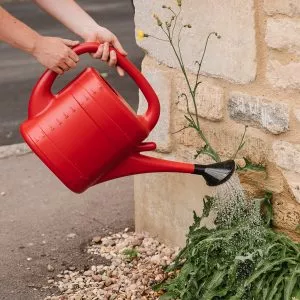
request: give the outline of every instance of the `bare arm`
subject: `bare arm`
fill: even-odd
[[[0,6],[0,40],[5,42],[16,48],[20,49],[26,52],[31,54],[34,50],[37,39],[41,36],[37,32],[33,30],[23,23],[11,15],[5,10]]]
[[[69,69],[75,67],[79,59],[78,57],[69,47],[77,45],[79,42],[59,38],[42,36],[22,22],[14,17],[0,6],[0,40],[12,46],[32,55],[44,66],[60,74]]]
[[[103,44],[93,56],[107,62],[110,66],[114,66],[117,62],[115,51],[109,51],[109,44],[112,44],[118,51],[124,55],[127,54],[115,35],[107,29],[99,25],[73,0],[35,0],[36,3],[43,9],[63,24],[73,32],[81,37],[86,41],[97,41]],[[124,72],[121,68],[117,67],[118,73],[124,76]]]
[[[63,24],[73,32],[84,39],[87,39],[90,33],[99,27],[99,26],[75,1],[71,0],[35,0],[36,3],[43,9]]]

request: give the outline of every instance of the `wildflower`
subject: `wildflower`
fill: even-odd
[[[156,14],[155,14],[152,16],[156,19],[158,27],[159,25],[161,28],[163,23],[162,22]]]
[[[177,4],[180,8],[182,4],[182,0],[177,0]]]
[[[144,32],[144,31],[139,29],[138,31],[137,29],[137,40],[140,41],[141,41],[145,38],[149,36],[149,35]]]

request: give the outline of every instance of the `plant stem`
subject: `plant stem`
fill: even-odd
[[[201,68],[203,61],[204,58],[206,53],[208,42],[212,34],[217,35],[217,33],[215,32],[211,32],[207,37],[204,49],[202,55],[200,62],[196,62],[198,63],[198,70],[197,72],[195,85],[194,90],[194,94],[196,94],[196,92],[198,85],[198,81],[200,73]]]
[[[175,16],[174,25],[172,31],[172,35],[171,35],[173,39],[174,34],[174,30],[175,30],[178,18],[179,14],[180,16],[181,10],[181,6],[177,15],[176,13]]]
[[[189,80],[187,74],[182,55],[180,45],[181,37],[181,33],[184,26],[182,26],[179,32],[178,36],[178,40],[177,49],[176,48],[173,41],[173,35],[176,24],[177,19],[181,11],[181,8],[179,12],[175,18],[174,26],[170,31],[167,21],[164,29],[163,25],[160,26],[163,31],[167,37],[168,40],[171,46],[178,61],[186,82],[188,87],[189,92],[192,98],[194,108],[196,117],[196,123],[189,109],[187,111],[190,118],[190,126],[196,130],[198,134],[205,143],[211,154],[210,156],[217,162],[221,161],[221,160],[217,152],[213,148],[210,144],[208,140],[202,130],[201,131],[198,115],[198,110],[196,102],[196,91],[198,84],[199,86],[198,79],[199,75],[201,66],[206,50],[209,38],[212,33],[211,32],[207,38],[204,50],[198,70],[197,75],[197,80],[194,89],[193,89]],[[185,94],[187,102],[187,96]]]
[[[166,42],[168,42],[168,40],[162,39],[152,35],[148,34],[148,37],[154,38],[154,39]]]
[[[192,121],[192,126],[195,127],[196,125],[193,117],[190,111],[189,107],[189,103],[187,95],[184,93],[182,93],[181,96],[185,98],[186,102],[187,114],[188,112],[189,117]]]
[[[236,151],[232,157],[232,159],[235,159],[238,153],[242,148],[244,144],[244,139],[246,134],[247,128],[247,126],[245,126],[244,132],[241,139],[240,143]]]
[[[191,128],[188,126],[186,126],[182,128],[181,129],[171,133],[172,134],[176,134],[186,129]]]

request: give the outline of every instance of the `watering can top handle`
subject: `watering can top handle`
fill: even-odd
[[[141,90],[145,97],[148,103],[148,108],[144,116],[143,116],[147,124],[149,130],[152,130],[156,124],[158,120],[160,112],[160,106],[158,98],[155,92],[148,82],[138,69],[124,56],[112,47],[109,48],[116,51],[117,59],[117,64],[127,72],[132,78],[136,83]],[[50,102],[55,96],[51,93],[51,88],[58,74],[48,69],[41,77],[34,88],[32,92],[29,107],[29,118],[33,117],[41,112]],[[74,52],[80,55],[86,53],[91,53],[96,52],[100,44],[96,42],[87,42],[79,45],[73,48]]]

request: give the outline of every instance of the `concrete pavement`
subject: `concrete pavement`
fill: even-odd
[[[11,300],[24,300],[43,299],[43,296],[49,294],[50,290],[43,290],[42,286],[47,283],[47,277],[56,274],[66,266],[74,266],[78,269],[100,263],[84,252],[85,245],[96,235],[103,236],[111,231],[115,232],[128,227],[133,228],[133,192],[132,177],[111,181],[95,187],[80,195],[74,194],[66,189],[32,153],[19,156],[13,156],[0,159],[0,282],[0,299]],[[47,271],[48,263],[56,268],[53,274]]]

